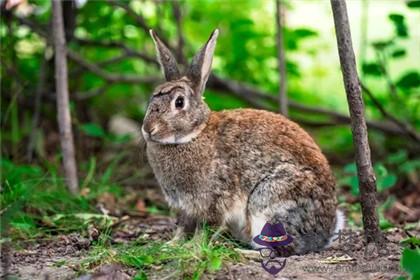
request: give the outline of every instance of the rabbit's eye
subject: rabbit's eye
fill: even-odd
[[[175,107],[178,109],[182,109],[184,106],[184,98],[182,97],[178,97],[175,101]]]

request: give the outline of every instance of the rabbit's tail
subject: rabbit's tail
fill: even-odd
[[[345,228],[345,225],[346,219],[344,214],[343,211],[337,209],[336,212],[336,222],[334,230],[331,237],[330,238],[328,244],[324,247],[327,248],[333,243],[333,241],[337,239],[337,235]]]

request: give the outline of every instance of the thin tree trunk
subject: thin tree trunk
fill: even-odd
[[[38,128],[39,121],[41,113],[41,105],[43,91],[45,90],[45,86],[47,78],[47,74],[48,70],[47,71],[48,62],[43,55],[39,74],[37,87],[35,93],[35,97],[34,112],[32,118],[31,131],[28,144],[27,157],[28,162],[32,162]]]
[[[355,57],[352,45],[351,35],[345,0],[331,0],[333,14],[337,40],[338,49],[343,77],[351,119],[351,126],[355,151],[357,170],[359,181],[360,196],[361,203],[366,242],[371,242],[382,243],[382,235],[379,228],[378,217],[376,210],[377,201],[376,194],[376,181],[371,161],[366,122],[364,114],[364,106],[361,94],[361,88],[357,72]]]
[[[180,1],[176,1],[178,0],[172,2],[173,14],[175,19],[177,32],[177,39],[176,54],[177,59],[178,63],[181,63],[185,67],[187,63],[185,60],[184,53],[183,55],[184,50],[185,40],[183,35],[182,26],[182,10]]]
[[[285,51],[283,31],[284,23],[285,22],[284,17],[285,13],[284,9],[284,4],[280,2],[283,0],[276,0],[276,30],[277,34],[276,35],[277,53],[279,73],[279,105],[280,111],[284,116],[288,116],[288,111],[287,88],[287,77],[285,55]]]
[[[58,122],[60,133],[60,139],[63,156],[63,164],[66,180],[70,191],[74,194],[78,192],[78,183],[73,138],[69,105],[68,80],[67,66],[66,49],[62,9],[62,4],[61,0],[52,0],[53,14],[53,22],[55,57],[55,78],[56,84],[57,104]]]

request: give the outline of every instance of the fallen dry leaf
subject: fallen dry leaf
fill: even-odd
[[[144,200],[140,198],[137,201],[135,206],[136,210],[143,213],[144,212],[146,212],[146,205]]]

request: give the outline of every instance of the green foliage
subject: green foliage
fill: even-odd
[[[419,72],[414,71],[410,71],[405,74],[397,81],[396,85],[401,88],[408,89],[420,87],[420,76]]]
[[[106,133],[105,132],[100,126],[94,123],[88,123],[80,125],[80,129],[87,135],[93,137],[101,138],[105,138]]]
[[[393,22],[397,36],[405,38],[406,37],[408,37],[408,30],[405,22],[405,18],[403,15],[399,14],[390,14],[389,17],[389,19]]]
[[[159,241],[150,240],[148,236],[142,237],[135,241],[127,244],[119,245],[111,245],[105,242],[100,242],[93,247],[88,256],[82,262],[82,267],[87,268],[111,261],[130,267],[137,269],[138,271],[134,279],[148,279],[148,273],[156,275],[155,268],[165,265],[165,269],[162,273],[169,274],[173,274],[173,278],[192,279],[200,279],[204,272],[215,272],[220,270],[224,262],[233,261],[237,261],[241,258],[237,252],[233,250],[233,243],[228,239],[213,238],[215,232],[206,227],[199,234],[195,235],[193,239],[177,243],[169,244]]]
[[[403,251],[401,261],[401,266],[403,269],[405,271],[411,276],[410,279],[416,280],[420,279],[420,265],[419,267],[420,259],[420,249],[416,249],[412,250],[412,249],[405,248]]]
[[[398,176],[404,174],[406,175],[420,168],[420,159],[409,159],[406,150],[401,150],[393,154],[391,154],[382,162],[378,162],[374,164],[374,170],[376,177],[377,189],[379,192],[383,192],[394,186],[397,182]],[[351,187],[351,193],[355,196],[359,195],[359,184],[356,165],[355,163],[350,163],[343,168],[343,172],[339,174],[339,185],[347,185]]]
[[[415,236],[411,236],[413,237],[409,237],[402,240],[400,242],[403,246],[408,247],[416,248],[420,248],[420,238],[419,238]]]
[[[408,7],[411,8],[420,8],[420,0],[410,0],[406,1]]]
[[[76,231],[83,231],[90,225],[95,225],[99,228],[106,228],[111,222],[110,218],[101,214],[98,214],[92,203],[97,196],[104,192],[115,192],[115,186],[108,181],[109,177],[101,179],[100,184],[95,183],[92,178],[84,183],[90,187],[91,191],[87,196],[73,196],[68,192],[63,180],[59,177],[53,168],[47,173],[37,166],[23,165],[16,165],[5,159],[0,160],[1,167],[2,179],[2,190],[0,198],[1,203],[2,223],[2,235],[8,235],[14,239],[30,239],[46,235]]]
[[[365,74],[375,76],[380,76],[382,75],[382,71],[380,65],[376,63],[364,63],[362,66],[362,70]]]

